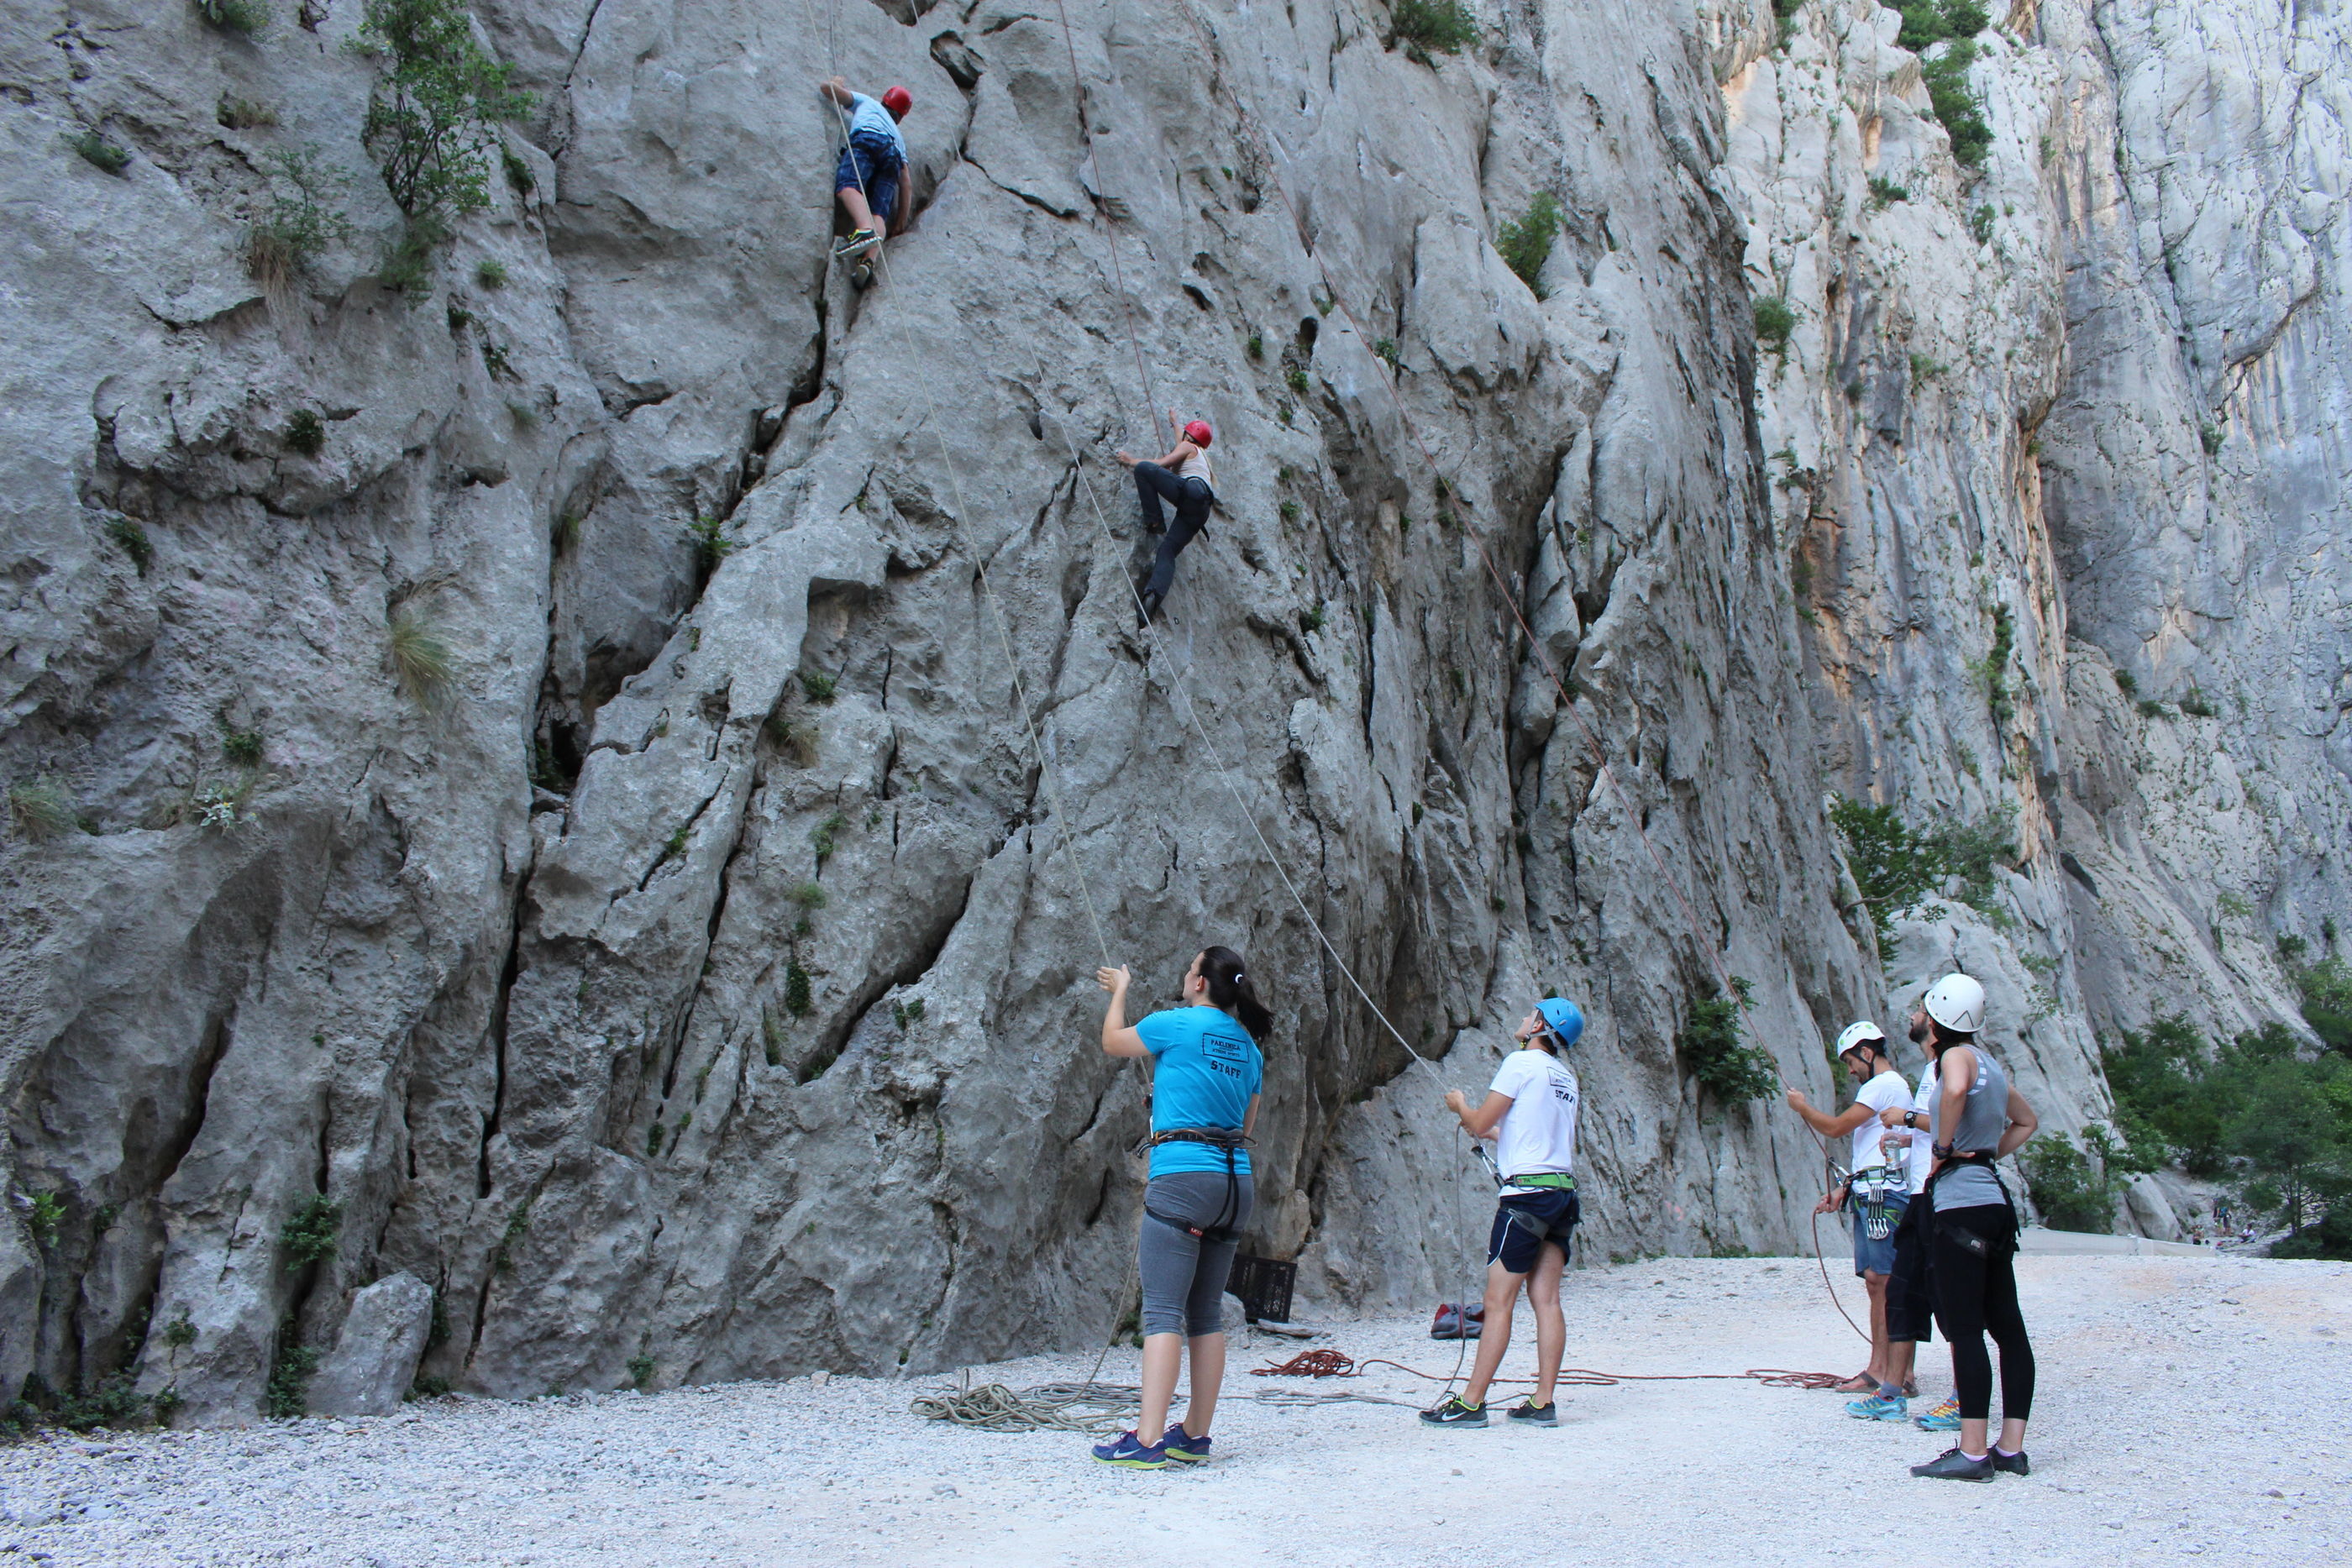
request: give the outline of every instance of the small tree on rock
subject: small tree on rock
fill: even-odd
[[[493,59],[474,37],[470,16],[457,0],[367,0],[356,47],[383,59],[386,72],[370,104],[363,129],[363,141],[379,162],[390,194],[413,222],[482,209],[489,203],[489,164],[486,155],[495,124],[521,117],[532,107],[533,96],[511,86],[511,67]]]

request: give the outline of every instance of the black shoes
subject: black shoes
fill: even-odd
[[[1538,1407],[1530,1399],[1508,1411],[1508,1418],[1513,1421],[1553,1427],[1558,1425],[1556,1404],[1549,1403]]]
[[[1419,1420],[1429,1425],[1483,1427],[1488,1424],[1486,1407],[1482,1405],[1475,1406],[1467,1405],[1457,1396],[1449,1396],[1435,1406],[1420,1413]]]
[[[2030,1465],[2027,1454],[2021,1450],[2013,1455],[2003,1454],[1997,1447],[1989,1450],[1988,1458],[1995,1470],[2022,1477],[2030,1475]]]
[[[1990,1456],[1971,1460],[1956,1446],[1926,1464],[1910,1467],[1911,1473],[1917,1478],[1990,1482],[1996,1473],[1994,1462]]]
[[[1147,625],[1158,615],[1163,601],[1162,596],[1157,593],[1147,591],[1140,596],[1140,605],[1139,616],[1139,628]]]

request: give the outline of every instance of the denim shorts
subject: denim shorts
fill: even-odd
[[[1885,1239],[1874,1239],[1868,1237],[1863,1216],[1858,1207],[1850,1207],[1854,1258],[1854,1270],[1857,1278],[1870,1272],[1890,1277],[1895,1272],[1895,1232],[1900,1226],[1907,1203],[1906,1198],[1895,1197],[1888,1202],[1893,1223]]]
[[[854,136],[840,156],[835,179],[836,190],[862,189],[875,215],[887,224],[895,209],[898,183],[903,165],[894,150],[882,141]]]

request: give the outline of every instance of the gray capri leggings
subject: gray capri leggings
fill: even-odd
[[[1254,1183],[1247,1172],[1230,1178],[1225,1173],[1184,1172],[1151,1177],[1145,1191],[1148,1213],[1141,1223],[1138,1257],[1142,1292],[1141,1322],[1143,1333],[1184,1333],[1193,1337],[1223,1332],[1222,1298],[1238,1241],[1209,1242],[1150,1216],[1155,1213],[1209,1228],[1238,1232],[1246,1227],[1254,1206]]]

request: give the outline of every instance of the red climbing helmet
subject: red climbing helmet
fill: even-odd
[[[1185,425],[1183,432],[1184,438],[1198,447],[1206,448],[1213,443],[1213,430],[1206,422],[1196,420]]]
[[[911,94],[905,87],[893,85],[881,95],[880,101],[895,119],[901,120],[910,111],[913,101]]]

